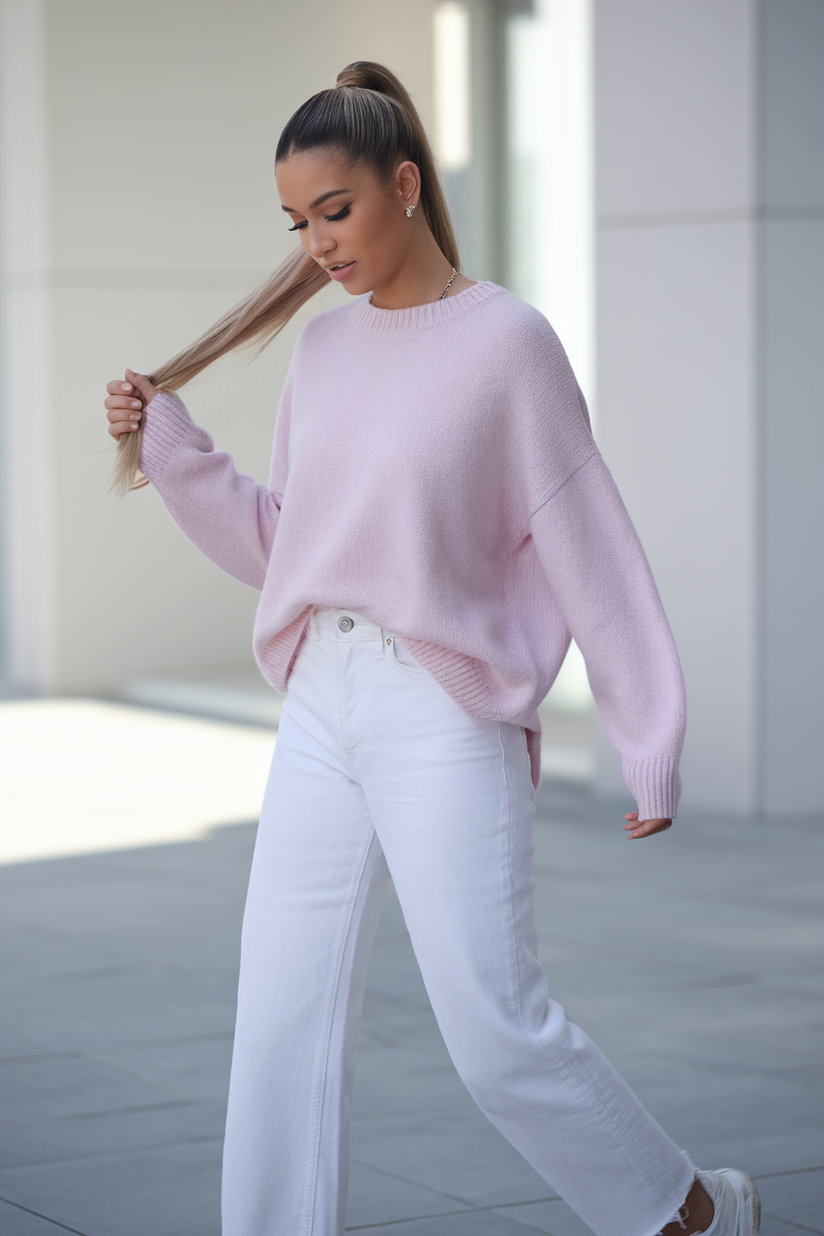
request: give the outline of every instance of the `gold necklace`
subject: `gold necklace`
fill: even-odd
[[[452,267],[452,274],[442,293],[438,298],[438,300],[444,299],[457,274],[456,268]]]
[[[457,270],[453,266],[452,270],[452,274],[443,291],[437,299],[439,301],[445,298],[448,291],[457,275]],[[369,301],[370,305],[374,305],[374,302],[372,298],[372,294],[370,294]]]

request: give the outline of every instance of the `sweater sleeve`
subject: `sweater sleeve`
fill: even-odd
[[[593,455],[531,517],[530,530],[542,568],[569,629],[584,657],[591,687],[607,735],[621,756],[624,779],[637,801],[641,819],[674,817],[677,809],[680,787],[678,767],[685,726],[685,698],[682,674],[674,642],[645,554],[609,471],[599,454]]]
[[[280,511],[281,495],[263,486],[252,477],[237,470],[230,455],[215,450],[211,436],[193,423],[181,399],[173,393],[159,393],[146,407],[140,469],[157,489],[168,512],[187,537],[223,570],[242,582],[261,590],[264,583]]]

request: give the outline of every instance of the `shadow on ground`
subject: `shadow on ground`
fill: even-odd
[[[0,870],[5,1000],[0,1011],[3,1126],[0,1227],[5,1236],[53,1236],[65,1230],[92,1236],[217,1236],[220,1147],[230,1055],[241,912],[255,826],[236,824],[215,829],[203,840],[6,866]],[[824,1139],[822,1135],[821,906],[819,877],[824,840],[821,818],[776,822],[704,817],[684,819],[667,835],[634,844],[623,837],[620,805],[609,809],[578,786],[544,783],[536,831],[536,912],[552,993],[605,1050],[662,1124],[700,1166],[738,1165],[757,1177],[765,1206],[764,1236],[824,1232]],[[570,1236],[588,1231],[474,1107],[450,1063],[427,1002],[394,896],[389,896],[370,970],[356,1081],[348,1230],[385,1236],[515,1236],[528,1230]]]

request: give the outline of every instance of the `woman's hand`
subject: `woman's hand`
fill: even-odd
[[[624,827],[630,839],[645,837],[667,830],[672,826],[672,818],[639,820],[639,812],[625,813],[626,823]]]
[[[144,408],[155,397],[156,390],[145,376],[126,369],[125,380],[115,380],[107,384],[108,395],[104,402],[110,423],[108,430],[109,434],[118,439],[124,434],[138,429]]]

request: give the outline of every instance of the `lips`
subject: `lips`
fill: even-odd
[[[354,261],[347,263],[337,263],[326,268],[332,279],[340,281],[348,277],[354,268],[356,263]]]

